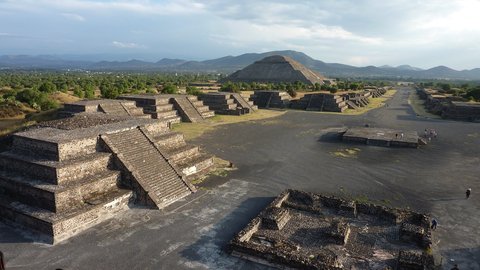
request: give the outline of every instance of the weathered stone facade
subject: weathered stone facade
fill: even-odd
[[[407,210],[387,207],[368,203],[357,203],[330,196],[326,196],[294,190],[287,190],[281,194],[242,230],[235,237],[230,243],[229,249],[233,255],[257,262],[285,269],[411,269],[434,269],[435,265],[432,255],[427,254],[426,250],[432,248],[431,233],[429,226],[430,218],[426,215]],[[375,253],[384,254],[384,256],[374,256]]]

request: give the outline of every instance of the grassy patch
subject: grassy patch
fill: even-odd
[[[376,98],[370,98],[369,101],[370,101],[368,105],[364,107],[361,107],[357,109],[348,109],[344,112],[341,114],[350,115],[360,115],[365,113],[373,109],[379,108],[385,105],[385,102],[394,96],[397,91],[396,89],[391,89],[386,92],[383,96]]]
[[[425,101],[419,98],[418,94],[414,92],[411,92],[408,99],[408,102],[416,114],[416,115],[429,118],[440,119],[441,117],[437,115],[429,113],[426,109],[424,105]]]
[[[346,158],[356,158],[361,149],[358,148],[344,148],[346,149],[341,149],[336,151],[330,152],[333,156],[337,157]]]
[[[218,126],[228,124],[244,122],[270,118],[279,116],[284,114],[286,111],[267,110],[261,109],[256,112],[244,115],[239,116],[227,115],[217,115],[202,122],[198,123],[183,123],[174,124],[172,128],[174,132],[175,131],[183,133],[187,141],[200,136],[207,132],[214,130]]]

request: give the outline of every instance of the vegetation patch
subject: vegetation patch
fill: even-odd
[[[202,122],[196,123],[183,123],[174,124],[172,128],[174,132],[175,131],[183,133],[187,141],[198,137],[202,135],[207,132],[214,130],[217,126],[236,123],[252,121],[276,117],[284,114],[286,111],[265,110],[261,109],[252,113],[239,116],[225,115],[217,115],[213,117]]]
[[[357,148],[344,148],[346,149],[341,149],[336,151],[330,152],[333,156],[344,158],[356,158],[361,149]]]

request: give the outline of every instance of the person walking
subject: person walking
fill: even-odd
[[[434,230],[437,228],[438,223],[436,219],[432,219],[431,224],[431,229]]]
[[[471,193],[471,188],[468,188],[466,191],[466,199],[468,199],[470,197]]]
[[[4,256],[2,252],[0,250],[0,270],[4,270],[6,269],[5,267]]]

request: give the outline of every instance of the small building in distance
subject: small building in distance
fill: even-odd
[[[312,85],[317,83],[324,84],[324,80],[328,80],[323,75],[311,70],[289,57],[278,55],[270,56],[257,61],[241,70],[235,72],[221,81],[225,82],[229,81],[234,82],[247,82],[270,83],[293,83],[297,81]]]

